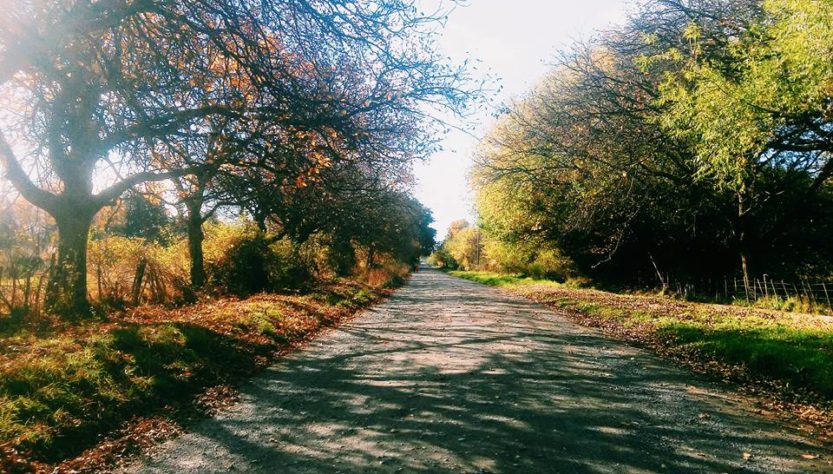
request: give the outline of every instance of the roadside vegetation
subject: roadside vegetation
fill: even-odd
[[[830,311],[833,294],[833,113],[833,4],[828,0],[652,0],[638,5],[627,21],[557,53],[548,76],[508,108],[480,144],[469,180],[476,196],[476,223],[453,225],[435,260],[451,268],[517,273],[562,281],[584,279],[601,288],[659,292],[697,301],[739,302],[786,309]]]
[[[238,383],[323,328],[333,326],[383,296],[408,276],[411,263],[434,245],[429,214],[411,200],[402,201],[401,213],[385,212],[385,219],[397,219],[394,236],[380,231],[363,239],[373,250],[357,243],[334,248],[328,234],[316,234],[301,243],[260,228],[249,219],[206,222],[202,244],[206,281],[199,291],[189,284],[191,271],[187,236],[177,230],[177,219],[141,197],[128,196],[120,209],[113,210],[104,224],[92,230],[90,244],[91,314],[70,319],[41,309],[40,300],[33,298],[26,309],[0,316],[0,472],[21,472],[102,468],[177,431],[183,421],[223,404]]]
[[[102,320],[70,325],[40,320],[38,325],[24,325],[0,333],[0,452],[3,456],[0,468],[3,472],[50,472],[56,465],[62,470],[99,469],[136,451],[150,428],[157,440],[178,431],[178,423],[228,402],[235,384],[260,370],[285,351],[315,335],[322,328],[333,326],[387,293],[384,287],[341,281],[319,286],[305,295],[260,295],[242,300],[223,298],[177,309],[149,306],[113,313]],[[110,434],[110,449],[95,449],[104,435]]]
[[[686,302],[667,297],[644,295],[625,295],[591,289],[580,289],[549,280],[487,272],[451,271],[452,275],[491,286],[499,287],[563,311],[581,324],[601,328],[606,334],[648,347],[662,355],[678,360],[695,369],[726,380],[742,384],[750,393],[762,394],[776,404],[783,404],[794,413],[829,428],[833,427],[833,320],[825,316],[787,313],[722,305]]]
[[[370,304],[406,277],[411,267],[434,247],[431,212],[412,197],[412,164],[434,153],[450,120],[460,119],[484,96],[465,66],[452,64],[433,47],[441,11],[424,14],[409,1],[202,0],[102,2],[51,0],[9,3],[0,24],[0,440],[0,472],[66,470],[94,469],[130,447],[141,445],[213,399],[233,391],[233,384],[269,362],[273,357]]]
[[[469,181],[475,193],[477,222],[456,221],[430,260],[462,277],[507,289],[568,312],[580,323],[601,327],[607,333],[643,344],[692,366],[767,393],[780,402],[811,403],[806,415],[829,420],[833,393],[833,326],[827,317],[807,313],[832,313],[833,289],[833,45],[833,4],[828,0],[653,0],[641,3],[624,23],[558,53],[548,76],[504,113],[481,143]]]

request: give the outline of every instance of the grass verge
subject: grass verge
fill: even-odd
[[[341,281],[304,296],[260,295],[244,300],[220,300],[177,309],[145,307],[111,316],[106,320],[69,326],[58,321],[41,321],[38,325],[8,326],[0,330],[0,472],[52,471],[58,465],[70,471],[102,460],[85,458],[107,456],[106,450],[96,449],[104,436],[117,430],[173,430],[174,423],[160,422],[158,416],[170,421],[190,417],[217,404],[229,385],[253,375],[279,354],[307,340],[323,328],[334,325],[377,300],[387,290]]]
[[[806,314],[795,314],[732,306],[686,302],[660,297],[622,295],[590,289],[577,289],[551,282],[485,272],[449,272],[455,276],[501,288],[565,311],[581,324],[600,328],[607,334],[646,346],[665,356],[673,358],[701,371],[741,384],[748,390],[771,398],[776,405],[790,404],[790,411],[798,411],[803,418],[833,428],[833,318]]]

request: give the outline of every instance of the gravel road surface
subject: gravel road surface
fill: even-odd
[[[751,411],[738,395],[646,352],[607,338],[533,302],[429,269],[417,273],[393,297],[338,329],[327,332],[309,346],[288,357],[241,389],[241,403],[215,417],[191,426],[188,433],[162,445],[124,471],[156,473],[225,472],[311,473],[454,472],[833,472],[831,452],[801,430]]]

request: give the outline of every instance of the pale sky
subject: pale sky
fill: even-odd
[[[557,50],[567,48],[575,39],[587,39],[596,31],[621,22],[626,12],[634,3],[626,0],[470,0],[467,6],[461,6],[452,11],[439,39],[439,47],[454,60],[459,62],[468,57],[482,61],[477,67],[481,73],[489,72],[500,79],[503,89],[497,98],[496,105],[527,93],[546,72]],[[443,142],[443,150],[424,163],[418,163],[414,169],[417,180],[416,197],[433,211],[439,240],[443,238],[450,222],[462,218],[473,221],[472,202],[466,178],[477,139],[460,132],[452,132]],[[489,111],[475,118],[482,124],[476,134],[481,137],[491,124]],[[437,5],[437,0],[422,0],[428,10]]]

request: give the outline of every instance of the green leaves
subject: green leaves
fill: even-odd
[[[488,236],[500,242],[485,249],[490,259],[509,263],[528,248],[553,248],[573,260],[582,272],[612,281],[645,282],[646,278],[664,286],[671,277],[697,279],[736,272],[829,272],[833,264],[833,246],[829,242],[833,189],[833,3],[829,0],[651,0],[622,27],[558,54],[552,73],[496,125],[481,147],[472,181],[477,194],[478,217]]]
[[[714,38],[704,38],[696,23],[689,24],[682,36],[692,44],[686,58],[680,60],[681,70],[668,74],[660,89],[658,103],[667,108],[658,121],[669,133],[692,143],[699,177],[713,178],[718,187],[744,192],[771,150],[794,148],[796,137],[808,136],[800,131],[803,126],[808,134],[831,118],[826,115],[833,90],[833,2],[826,0],[769,0],[763,3],[763,13],[738,36],[723,37],[723,47],[706,47]],[[781,131],[797,127],[798,131],[785,138]],[[664,56],[677,56],[677,51],[672,48]]]

